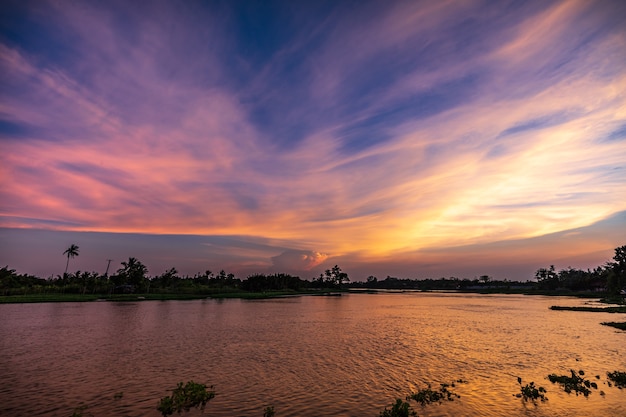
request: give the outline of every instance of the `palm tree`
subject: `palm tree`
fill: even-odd
[[[65,268],[64,277],[67,273],[67,272],[69,264],[69,259],[79,255],[79,248],[80,247],[75,244],[71,244],[62,254],[67,255],[66,270]]]

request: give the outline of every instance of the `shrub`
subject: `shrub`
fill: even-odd
[[[546,390],[542,387],[536,387],[534,382],[529,383],[522,387],[522,382],[521,378],[517,378],[520,385],[520,389],[521,393],[517,396],[522,398],[526,401],[530,400],[535,401],[539,399],[542,401],[546,401],[548,397],[545,397]]]
[[[587,397],[591,392],[591,388],[597,389],[597,384],[583,378],[584,372],[582,370],[577,373],[573,369],[570,370],[571,376],[563,375],[559,376],[555,374],[549,374],[548,379],[553,383],[557,383],[561,385],[566,393],[570,394],[573,390],[577,395],[580,393]]]
[[[617,387],[622,388],[626,388],[626,372],[615,371],[613,372],[607,372],[608,377]]]
[[[391,410],[386,408],[379,415],[379,417],[417,417],[417,413],[413,410],[408,402],[405,402],[400,399],[397,399],[394,405],[393,403]]]
[[[165,417],[171,415],[175,412],[188,411],[194,407],[204,410],[206,403],[214,397],[216,393],[211,389],[214,387],[208,387],[212,390],[208,390],[206,385],[196,383],[190,380],[184,387],[182,382],[178,383],[177,387],[173,390],[171,396],[162,397],[156,409]]]
[[[440,389],[436,391],[432,390],[430,384],[426,389],[422,389],[415,393],[413,393],[406,398],[411,399],[417,401],[423,406],[435,402],[440,402],[443,400],[453,401],[455,397],[460,399],[460,396],[455,393],[448,390],[449,384],[441,384]]]

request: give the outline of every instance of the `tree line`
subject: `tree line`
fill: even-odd
[[[216,273],[209,270],[190,276],[181,276],[174,267],[156,276],[149,276],[147,267],[135,257],[131,257],[121,263],[121,267],[110,276],[107,271],[103,274],[85,271],[68,272],[70,260],[80,255],[79,246],[72,244],[62,254],[67,257],[65,272],[50,279],[46,279],[26,274],[20,274],[7,266],[0,268],[0,289],[3,295],[19,295],[44,293],[91,294],[126,294],[130,293],[143,294],[147,293],[160,294],[204,294],[209,295],[219,293],[279,291],[301,291],[311,289],[340,289],[349,281],[348,275],[337,265],[325,271],[317,278],[310,281],[286,273],[264,274],[253,274],[242,280],[223,270]]]
[[[365,282],[350,282],[349,276],[336,265],[310,280],[283,273],[251,275],[242,280],[224,270],[214,273],[210,270],[190,276],[181,276],[174,267],[156,276],[149,276],[147,267],[136,258],[131,257],[121,263],[121,267],[109,276],[108,270],[103,274],[79,270],[73,273],[67,272],[71,259],[79,255],[79,247],[73,243],[63,253],[67,258],[65,273],[48,280],[26,274],[19,274],[7,266],[0,268],[0,289],[3,295],[17,295],[39,293],[98,294],[150,293],[205,294],[244,292],[287,291],[301,291],[311,289],[339,289],[347,285],[352,288],[411,290],[464,290],[468,291],[483,290],[521,290],[594,292],[618,295],[626,289],[626,245],[616,248],[613,259],[593,269],[582,270],[569,267],[556,272],[554,265],[536,270],[534,279],[524,282],[494,279],[486,275],[471,280],[458,278],[418,279],[399,278],[388,276],[382,280],[370,275]]]
[[[528,280],[524,282],[506,280],[496,280],[487,275],[472,279],[454,277],[434,279],[418,279],[400,278],[389,276],[382,280],[370,275],[365,282],[350,284],[351,287],[398,290],[465,290],[469,291],[480,290],[506,291],[507,290],[593,292],[605,293],[609,295],[618,295],[626,289],[626,245],[615,248],[614,258],[604,264],[593,269],[582,270],[569,267],[556,272],[554,265],[538,269],[534,276],[534,280]]]

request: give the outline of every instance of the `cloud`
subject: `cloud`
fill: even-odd
[[[284,271],[288,272],[293,271],[310,271],[324,262],[328,257],[328,255],[313,251],[295,250],[287,250],[280,254],[271,258],[273,268],[280,271]]]
[[[369,4],[348,11],[343,5],[311,7],[313,15],[292,9],[283,11],[287,23],[261,39],[248,39],[230,7],[191,3],[176,9],[166,3],[143,9],[124,3],[71,7],[62,2],[22,7],[33,24],[31,41],[0,37],[0,65],[3,99],[0,103],[0,139],[5,146],[0,157],[1,225],[83,231],[252,236],[290,243],[246,260],[256,268],[266,267],[272,254],[284,252],[276,262],[303,270],[321,259],[299,249],[314,248],[322,253],[378,259],[413,250],[530,238],[588,225],[625,208],[623,122],[626,118],[625,36],[614,9],[571,2],[482,5],[458,2]],[[263,16],[247,10],[257,26],[263,27]]]

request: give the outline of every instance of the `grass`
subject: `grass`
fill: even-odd
[[[32,303],[55,302],[82,302],[95,301],[101,297],[99,295],[87,294],[70,294],[53,293],[49,294],[32,294],[22,295],[0,296],[0,304],[5,303]]]
[[[216,299],[234,298],[243,299],[263,299],[292,296],[309,295],[322,295],[330,293],[326,290],[307,290],[303,291],[285,290],[279,291],[251,292],[240,291],[236,292],[194,293],[159,293],[137,294],[65,294],[59,293],[0,296],[0,304],[7,303],[32,303],[55,302],[88,302],[100,300],[121,302],[153,300],[190,300],[211,298]]]

